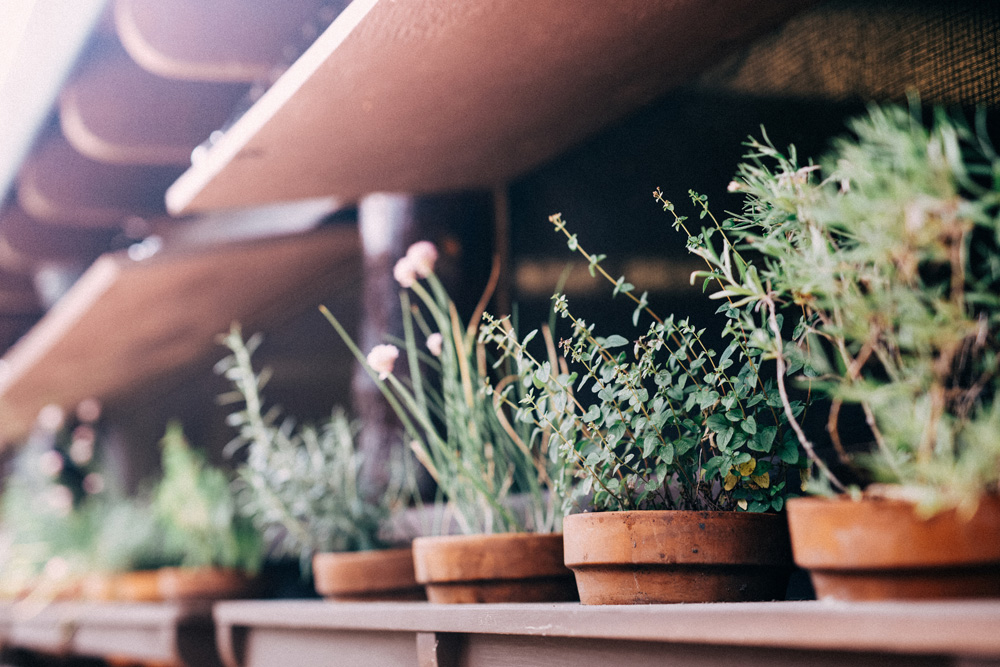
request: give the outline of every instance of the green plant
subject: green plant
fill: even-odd
[[[768,314],[764,321],[740,320],[780,366],[804,357],[821,373],[816,385],[833,399],[828,429],[842,460],[859,464],[926,510],[956,505],[970,511],[982,495],[1000,492],[1000,411],[998,369],[1000,362],[1000,163],[981,125],[972,130],[962,118],[938,109],[928,130],[917,111],[894,106],[875,107],[848,124],[854,135],[840,138],[818,163],[801,165],[793,147],[783,154],[766,138],[748,141],[749,153],[730,189],[746,195],[742,213],[724,221],[725,247],[735,259],[734,243],[764,255],[760,275],[732,274],[703,238],[693,244],[712,266],[710,276],[722,282],[717,293]],[[875,442],[871,454],[850,457],[841,445],[836,422],[843,402],[860,405]],[[789,340],[780,321],[781,312],[797,314],[794,340]],[[826,469],[823,478],[838,491],[846,487]],[[801,445],[811,451],[813,443],[797,428]]]
[[[561,496],[569,476],[543,435],[510,423],[495,407],[493,397],[487,390],[488,371],[483,347],[477,344],[475,323],[467,326],[460,321],[457,309],[433,271],[437,253],[433,245],[426,241],[414,244],[394,268],[394,275],[401,286],[414,292],[423,308],[412,307],[407,291],[401,293],[408,375],[404,380],[392,372],[399,350],[393,345],[377,345],[366,358],[342,326],[326,309],[322,311],[377,385],[401,421],[418,461],[428,470],[447,502],[453,507],[461,530],[466,533],[531,531],[550,532],[561,528]],[[527,499],[527,512],[516,512],[509,501],[515,493]],[[471,322],[476,322],[490,294],[490,287],[482,299]],[[417,333],[426,341],[427,354],[417,347]],[[504,385],[511,382],[500,377],[497,382]]]
[[[116,572],[176,564],[180,556],[167,550],[160,527],[146,497],[127,498],[101,466],[95,421],[98,409],[88,400],[77,412],[86,416],[71,428],[66,425],[63,411],[55,406],[44,407],[35,429],[17,458],[11,475],[6,481],[2,501],[2,524],[7,546],[3,561],[4,578],[0,589],[12,593],[35,587],[38,599],[48,599],[80,576],[90,572]]]
[[[235,501],[227,475],[221,470],[207,464],[203,455],[190,447],[178,422],[169,423],[161,443],[163,475],[152,494],[153,509],[164,531],[164,537],[168,548],[181,553],[181,565],[195,567],[208,566],[234,568],[253,573],[258,570],[263,559],[263,546],[259,535],[250,522],[238,515]]]
[[[481,338],[498,346],[503,356],[515,362],[525,394],[518,399],[508,387],[498,394],[515,411],[518,420],[551,431],[563,456],[577,467],[582,483],[577,487],[576,496],[592,494],[591,505],[600,510],[670,509],[776,511],[782,509],[789,487],[788,473],[804,465],[781,404],[777,385],[761,373],[761,348],[739,325],[742,305],[730,303],[719,309],[728,320],[722,334],[730,341],[720,355],[704,343],[704,333],[685,319],[659,317],[648,307],[648,294],[636,296],[624,277],[613,279],[601,265],[606,256],[587,253],[557,213],[550,218],[557,231],[566,235],[569,247],[587,259],[591,276],[599,275],[613,284],[613,297],[623,293],[637,305],[632,318],[634,327],[645,314],[652,322],[636,335],[597,335],[593,326],[571,314],[566,296],[556,293],[554,310],[571,324],[571,335],[562,342],[562,349],[573,370],[533,356],[528,345],[536,332],[518,340],[505,321],[486,316]],[[804,407],[797,402],[790,405],[797,415]],[[580,397],[586,387],[594,397]]]
[[[317,426],[305,425],[298,428],[290,418],[282,420],[278,409],[266,410],[261,392],[268,378],[267,372],[255,373],[251,357],[263,338],[258,334],[245,341],[236,325],[222,340],[232,353],[217,365],[217,371],[231,381],[235,391],[227,400],[241,402],[244,409],[229,416],[230,424],[239,428],[239,434],[230,447],[246,447],[246,461],[237,468],[237,492],[242,512],[251,518],[266,540],[276,544],[277,555],[298,557],[303,572],[309,572],[312,555],[317,552],[373,550],[388,546],[378,534],[393,511],[406,504],[412,488],[402,464],[398,464],[393,486],[375,502],[370,492],[360,486],[358,481],[363,459],[354,446],[358,428],[339,407],[334,409],[329,419]]]

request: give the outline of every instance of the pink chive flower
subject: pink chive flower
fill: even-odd
[[[433,356],[440,357],[442,352],[443,338],[442,333],[436,332],[427,337],[426,346]]]
[[[417,271],[412,261],[407,257],[403,257],[396,262],[393,271],[393,276],[402,288],[409,288],[417,281]]]
[[[410,262],[414,270],[419,277],[424,278],[428,277],[434,270],[434,266],[438,257],[438,252],[434,244],[428,241],[420,241],[411,245],[407,250],[406,257]]]
[[[368,364],[379,374],[379,380],[385,380],[392,373],[395,362],[399,355],[399,349],[393,345],[384,344],[375,346],[369,353],[367,357]]]

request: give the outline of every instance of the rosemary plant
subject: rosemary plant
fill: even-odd
[[[328,310],[321,309],[357,359],[379,387],[401,421],[415,455],[438,485],[439,491],[454,510],[460,529],[467,534],[520,531],[551,532],[561,529],[561,495],[569,477],[559,458],[549,451],[544,436],[511,423],[495,409],[493,398],[486,390],[488,374],[484,348],[477,344],[475,324],[463,325],[454,304],[432,270],[437,253],[429,242],[414,244],[393,271],[398,282],[417,296],[424,310],[411,305],[408,291],[401,292],[408,376],[402,379],[392,372],[398,349],[391,345],[379,345],[366,357]],[[516,511],[510,502],[515,493],[527,501],[526,512]],[[471,322],[476,323],[492,289],[487,290]],[[417,347],[418,336],[426,342],[427,353]],[[506,385],[512,380],[500,378],[498,382]]]
[[[840,138],[818,164],[800,164],[793,146],[783,154],[766,138],[748,141],[749,153],[729,189],[746,194],[743,211],[718,226],[726,234],[724,256],[711,249],[707,238],[692,238],[692,247],[712,265],[708,275],[722,284],[716,294],[747,305],[739,321],[782,368],[806,357],[822,374],[817,385],[833,398],[828,429],[842,460],[862,465],[879,481],[893,483],[879,492],[901,493],[928,511],[953,505],[973,510],[980,496],[1000,492],[1000,379],[1000,159],[991,147],[981,124],[973,131],[962,118],[937,109],[928,130],[917,112],[895,106],[875,107],[849,124],[854,136]],[[837,425],[842,403],[860,404],[873,438],[873,452],[850,457],[841,445]],[[734,244],[763,254],[761,274],[726,271],[726,262],[741,262]],[[780,321],[782,312],[797,314],[794,339],[789,341]],[[835,490],[845,491],[844,484],[823,467],[823,479]],[[811,452],[812,443],[792,419],[802,446]],[[746,317],[755,309],[767,314],[763,321]]]
[[[515,410],[518,420],[551,431],[563,456],[577,467],[581,480],[575,496],[592,494],[591,505],[600,510],[669,509],[775,511],[782,509],[789,487],[786,473],[803,465],[793,433],[788,428],[775,382],[761,374],[761,350],[738,325],[739,304],[729,304],[722,309],[729,321],[723,332],[730,342],[720,355],[704,343],[704,333],[685,319],[661,318],[648,307],[648,294],[634,295],[634,287],[623,278],[613,279],[600,264],[606,256],[586,252],[558,214],[550,217],[557,231],[566,235],[569,247],[587,259],[591,276],[599,275],[613,285],[612,295],[624,294],[634,302],[633,327],[645,315],[651,323],[634,335],[598,335],[592,325],[572,315],[565,295],[554,295],[555,311],[571,325],[571,335],[562,342],[562,351],[571,365],[556,365],[532,355],[528,346],[536,331],[519,340],[504,321],[487,316],[480,336],[498,347],[504,357],[513,360],[523,380],[524,395],[517,399],[508,388],[500,392],[501,400]],[[796,415],[803,407],[796,402],[791,408]],[[586,387],[594,396],[580,396]]]
[[[228,450],[246,446],[246,461],[237,468],[237,497],[242,513],[251,518],[267,542],[275,545],[276,555],[298,557],[303,572],[310,571],[312,555],[317,552],[372,550],[387,547],[378,534],[391,512],[407,502],[412,488],[402,473],[394,475],[394,485],[377,502],[357,483],[363,460],[354,445],[359,426],[350,420],[342,409],[336,407],[329,418],[317,426],[308,425],[298,426],[289,418],[282,419],[278,408],[265,409],[265,400],[261,392],[269,377],[267,371],[256,373],[251,357],[263,339],[259,334],[244,341],[237,325],[222,340],[232,353],[217,365],[217,371],[231,381],[235,392],[223,397],[224,402],[242,402],[242,409],[229,416],[229,423],[240,430]]]
[[[161,443],[163,474],[152,495],[154,511],[163,529],[168,549],[181,553],[181,565],[193,567],[211,566],[237,569],[252,573],[258,571],[263,559],[263,546],[259,535],[250,522],[237,514],[236,504],[226,473],[207,464],[203,456],[191,448],[178,422],[170,422]]]

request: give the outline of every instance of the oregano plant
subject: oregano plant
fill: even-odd
[[[501,360],[512,360],[521,378],[523,393],[515,402],[509,386],[499,394],[519,420],[550,431],[562,456],[575,465],[579,481],[572,499],[586,498],[596,510],[658,509],[780,511],[789,492],[799,488],[801,470],[806,464],[785,412],[777,383],[763,371],[762,347],[739,323],[748,305],[731,300],[718,309],[725,322],[721,331],[726,344],[720,352],[706,343],[704,331],[685,318],[659,316],[648,306],[648,294],[636,295],[634,286],[623,277],[613,278],[601,265],[606,256],[587,252],[559,214],[550,217],[556,231],[566,235],[569,248],[584,256],[592,276],[600,276],[612,285],[612,296],[623,295],[635,304],[629,335],[597,333],[595,326],[572,314],[566,295],[554,295],[554,311],[569,324],[570,335],[559,343],[564,359],[559,365],[534,355],[529,344],[537,332],[519,339],[506,321],[486,316],[480,337],[499,348]],[[801,401],[790,402],[793,416],[805,409]]]

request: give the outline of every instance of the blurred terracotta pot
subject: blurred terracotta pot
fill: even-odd
[[[159,594],[162,599],[175,601],[184,600],[211,600],[234,599],[253,597],[258,592],[258,582],[255,578],[235,569],[208,567],[170,567],[157,570],[157,582]]]
[[[158,570],[143,570],[137,571],[120,573],[114,576],[113,594],[115,600],[133,602],[144,602],[163,601],[159,590],[158,575]]]
[[[954,510],[942,512],[928,519],[920,519],[911,503],[889,499],[799,498],[790,500],[787,505],[795,563],[808,570],[818,598],[852,600],[1000,597],[1000,498],[994,496],[983,499],[973,517],[964,519]]]
[[[563,534],[506,533],[487,535],[424,537],[415,539],[413,547],[417,581],[425,585],[429,601],[439,603],[488,603],[511,602],[568,601],[577,599],[573,576],[563,563]]]
[[[791,559],[786,521],[783,515],[736,512],[659,511],[627,511],[586,513],[567,516],[564,520],[566,566],[574,571],[582,604],[637,604],[691,602],[771,600],[784,598],[791,567]]]
[[[314,556],[312,563],[315,586],[318,593],[327,599],[339,601],[398,601],[426,599],[423,587],[415,580],[412,548],[403,548],[356,552],[337,552],[319,553]]]

